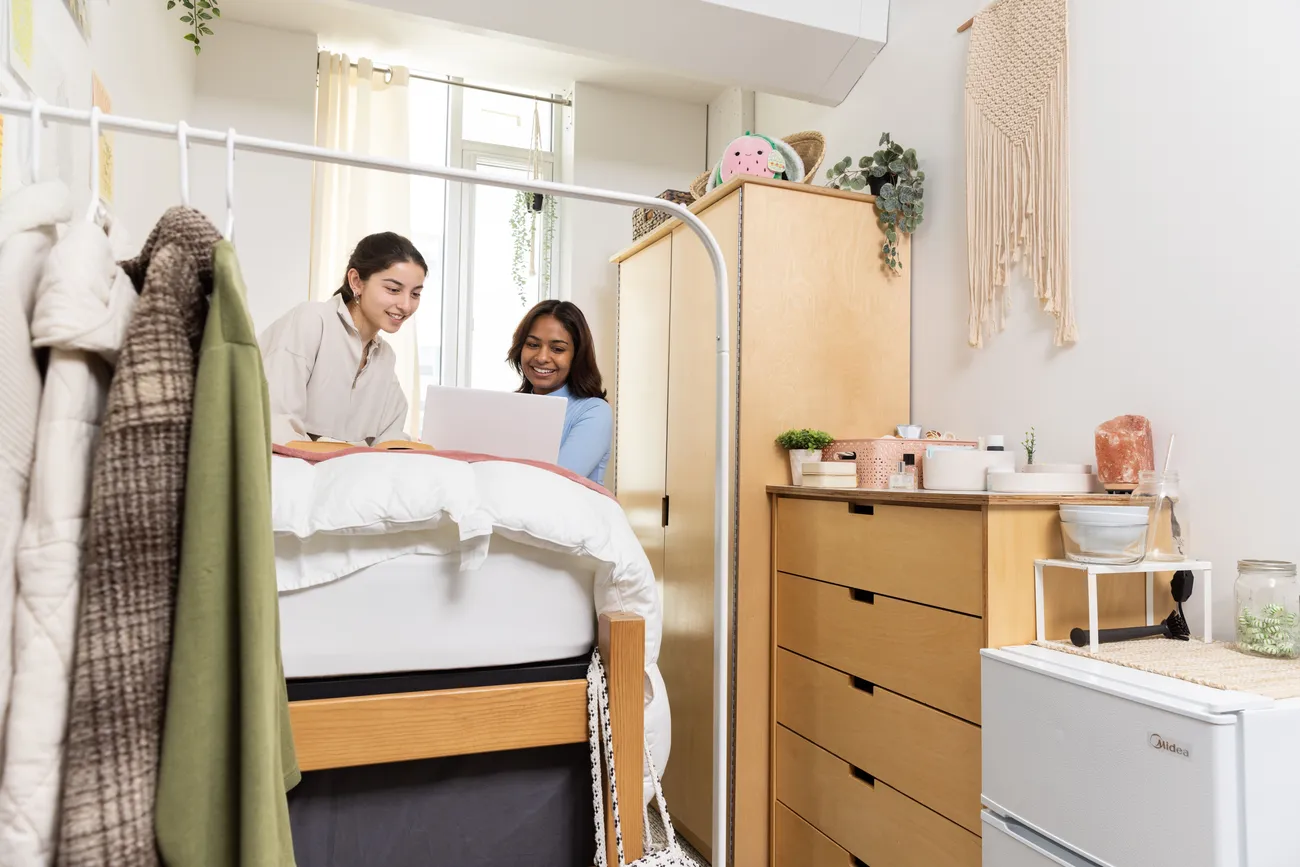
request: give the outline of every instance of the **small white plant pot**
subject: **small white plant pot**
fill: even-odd
[[[801,486],[803,477],[802,467],[804,463],[821,461],[822,457],[822,449],[795,449],[788,452],[789,456],[792,482],[792,486]]]

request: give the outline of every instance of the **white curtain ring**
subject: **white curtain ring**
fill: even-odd
[[[101,173],[99,140],[102,111],[98,106],[93,106],[90,111],[89,121],[90,139],[90,148],[91,196],[86,218],[87,222],[94,223],[97,215],[101,191],[100,178]]]
[[[34,184],[39,181],[39,174],[41,154],[41,134],[43,123],[42,114],[45,102],[38,97],[33,100],[30,113],[29,146],[29,155],[30,181]]]
[[[186,207],[190,206],[189,183],[188,148],[188,124],[182,120],[177,124],[177,137],[179,149],[179,172],[181,203]]]
[[[235,149],[236,130],[232,127],[228,129],[226,140],[226,196],[227,218],[224,236],[227,241],[233,241],[233,234],[235,218],[234,207],[234,195]]]

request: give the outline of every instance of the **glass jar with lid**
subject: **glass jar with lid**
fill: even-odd
[[[1131,504],[1148,507],[1149,516],[1146,552],[1146,559],[1162,561],[1185,561],[1191,559],[1189,540],[1190,523],[1187,501],[1182,495],[1179,478],[1177,472],[1162,472],[1151,470],[1144,470],[1139,473],[1139,484],[1131,496]]]
[[[1260,655],[1281,658],[1295,658],[1300,655],[1300,583],[1295,562],[1256,560],[1241,560],[1238,564],[1239,571],[1235,586],[1237,618],[1236,636],[1239,649]]]

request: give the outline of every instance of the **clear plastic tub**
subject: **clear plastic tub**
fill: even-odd
[[[1072,561],[1103,565],[1130,565],[1142,561],[1145,555],[1147,536],[1147,521],[1138,522],[1129,518],[1127,523],[1108,521],[1104,523],[1087,523],[1063,519],[1061,523],[1061,531],[1066,557]]]

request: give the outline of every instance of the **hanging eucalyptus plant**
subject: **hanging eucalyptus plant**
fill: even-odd
[[[881,135],[878,149],[874,154],[862,157],[854,170],[852,158],[846,157],[827,171],[828,187],[860,191],[868,188],[875,194],[877,217],[886,237],[882,247],[882,259],[892,272],[900,272],[898,240],[900,232],[911,234],[923,220],[923,185],[925,173],[920,170],[915,150],[893,143],[890,132]]]
[[[218,0],[167,0],[167,9],[172,10],[179,4],[185,11],[179,20],[188,26],[189,30],[183,38],[192,43],[196,55],[201,52],[202,37],[214,35],[208,23],[221,16]]]
[[[551,283],[553,242],[557,220],[557,209],[555,197],[521,191],[516,194],[510,221],[513,244],[512,274],[521,302],[527,304],[528,300],[525,290],[530,277],[540,273],[540,289],[544,295]]]

